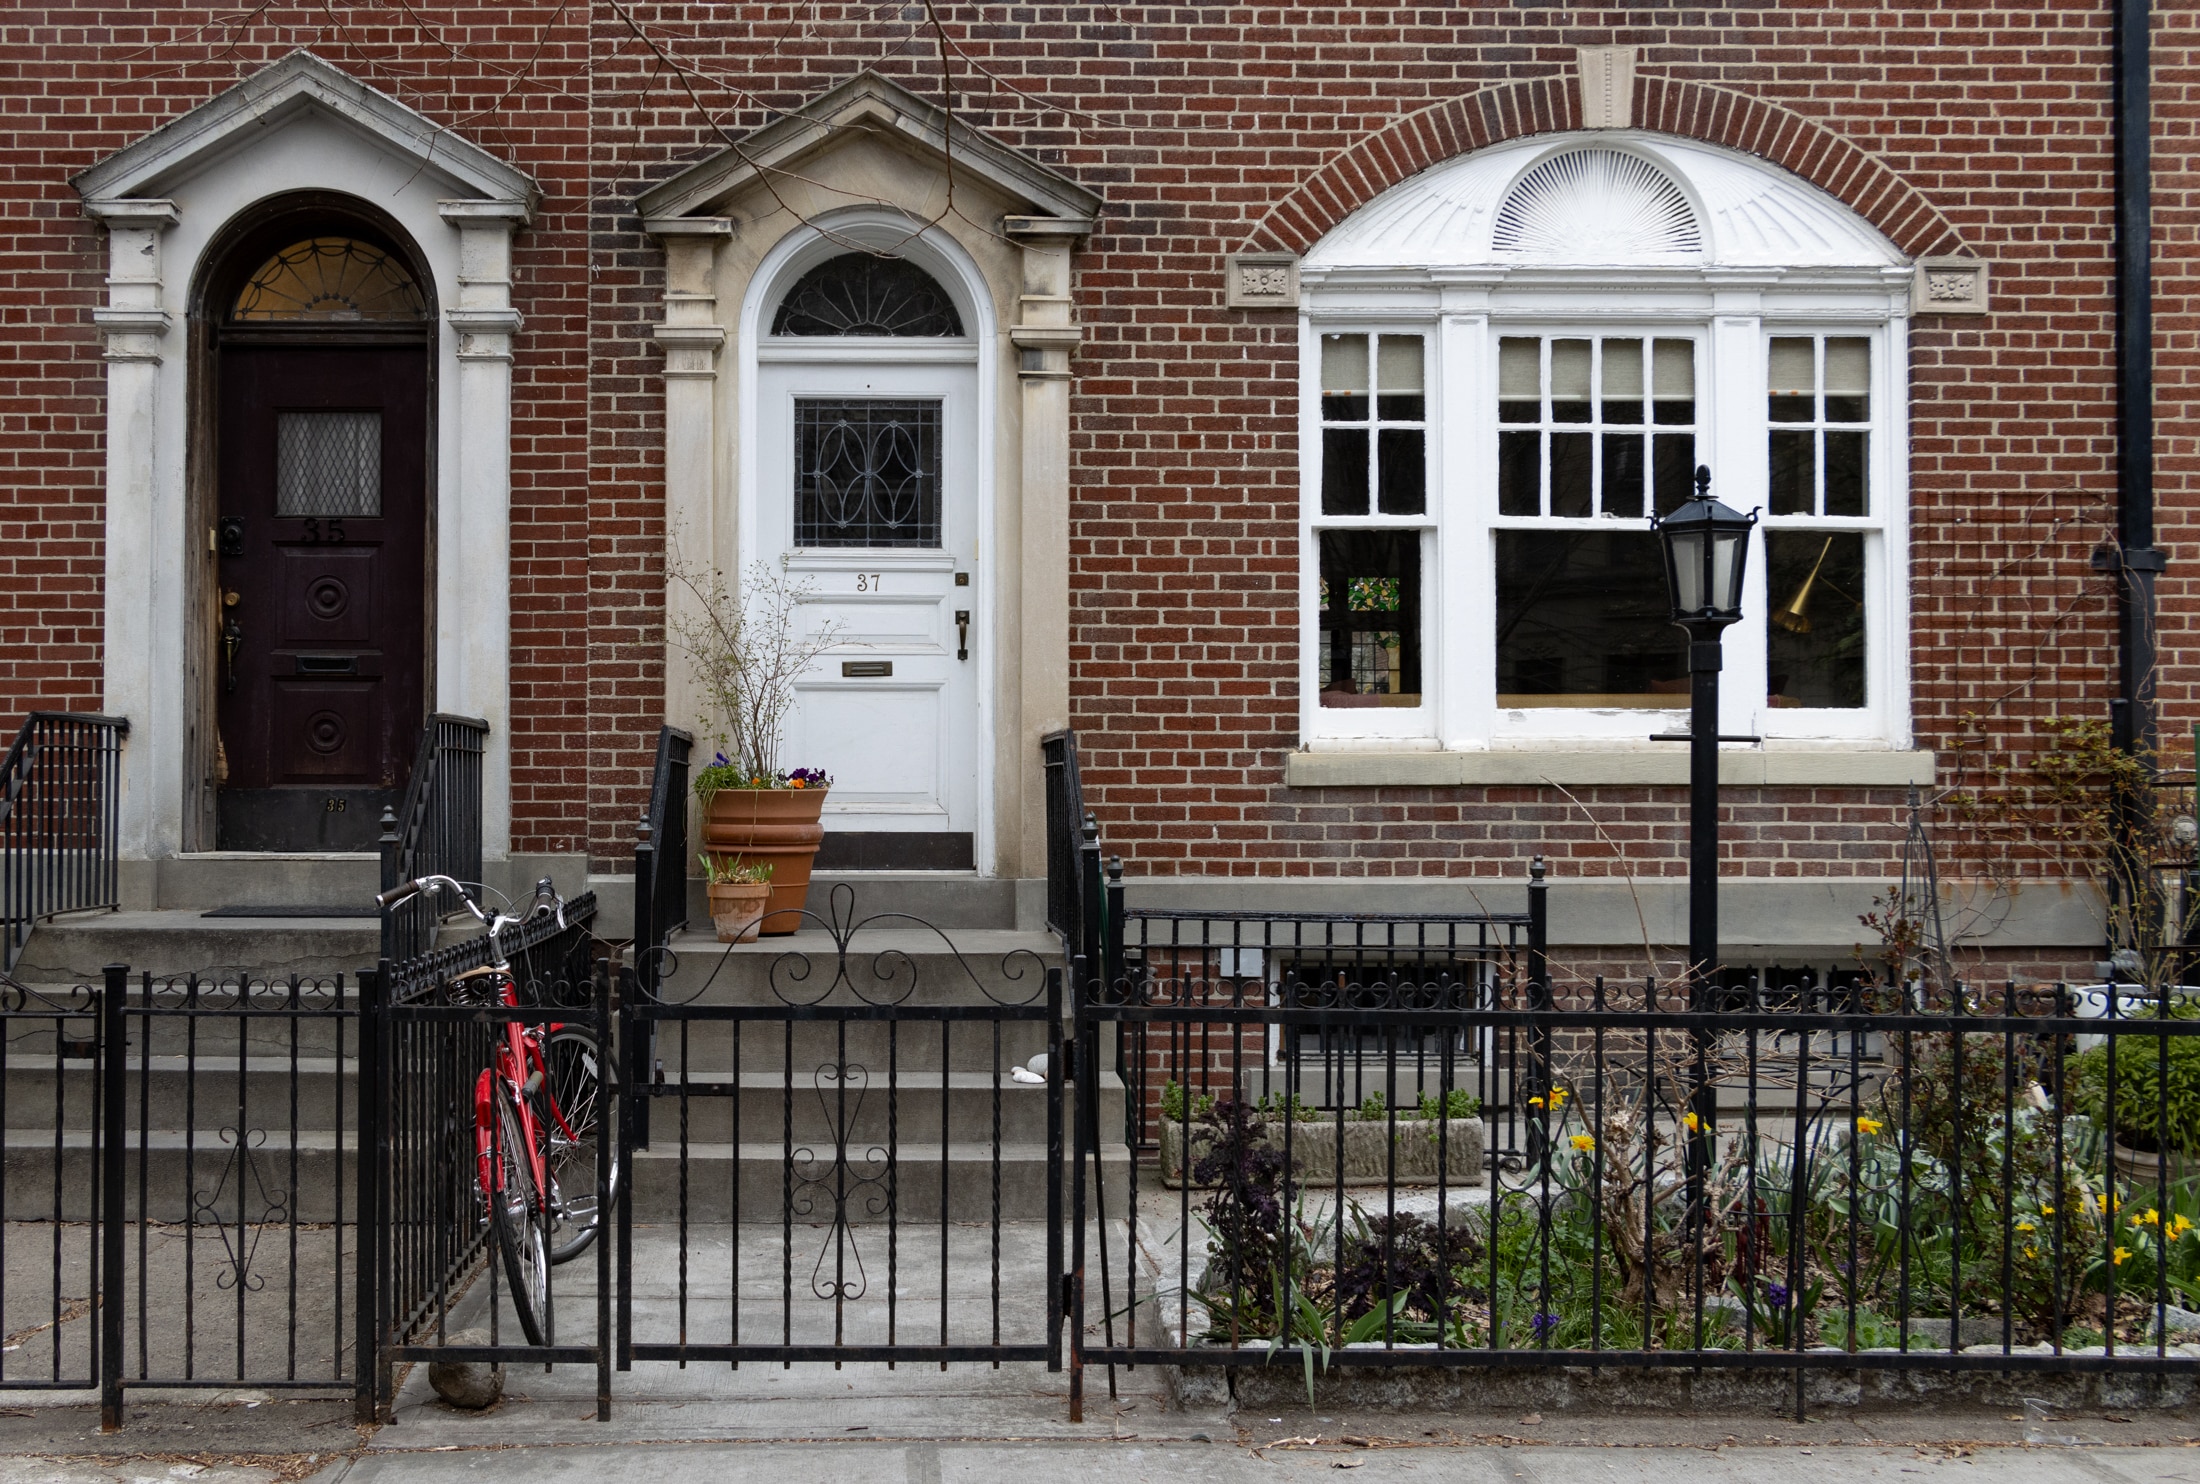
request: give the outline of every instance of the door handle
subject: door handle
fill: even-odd
[[[233,590],[224,592],[222,596],[223,613],[221,633],[225,665],[224,691],[233,694],[235,687],[234,659],[242,641],[243,633],[234,611],[240,600],[240,594]]]
[[[956,610],[955,619],[958,630],[958,660],[968,661],[968,634],[971,614],[969,610]]]

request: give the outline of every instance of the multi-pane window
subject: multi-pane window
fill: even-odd
[[[1686,685],[1685,640],[1668,622],[1669,606],[1656,539],[1642,520],[1653,510],[1668,512],[1688,496],[1696,455],[1696,345],[1686,337],[1504,336],[1498,343],[1497,511],[1510,521],[1496,530],[1497,703],[1506,707],[1669,708]]]
[[[1862,708],[1867,702],[1866,532],[1854,523],[1874,514],[1871,484],[1871,341],[1859,336],[1776,335],[1769,340],[1767,359],[1768,501],[1764,546],[1769,611],[1766,615],[1767,705],[1773,708]]]
[[[1415,707],[1422,702],[1422,532],[1428,517],[1426,340],[1418,334],[1330,333],[1320,341],[1320,498],[1317,688],[1321,705],[1332,708]]]

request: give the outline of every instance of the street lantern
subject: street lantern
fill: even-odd
[[[1688,1004],[1691,1011],[1705,1013],[1713,1009],[1718,955],[1718,745],[1724,739],[1718,729],[1722,630],[1741,618],[1741,597],[1750,535],[1757,514],[1745,516],[1709,497],[1710,470],[1700,465],[1695,474],[1695,495],[1666,517],[1653,519],[1666,566],[1673,622],[1689,633],[1691,784],[1690,817]],[[1691,1034],[1696,1072],[1690,1107],[1695,1119],[1688,1160],[1691,1220],[1701,1219],[1703,1182],[1712,1162],[1716,1098],[1708,1074],[1709,1033],[1700,1023]]]
[[[1746,517],[1709,496],[1710,470],[1700,465],[1695,474],[1696,494],[1665,518],[1653,517],[1653,527],[1661,538],[1674,622],[1690,631],[1692,638],[1715,638],[1717,630],[1738,620],[1750,530],[1757,520],[1754,512]]]

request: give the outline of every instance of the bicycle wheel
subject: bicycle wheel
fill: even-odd
[[[611,1137],[607,1189],[615,1206],[622,1172],[616,1120],[616,1076],[609,1057],[603,1053],[592,1029],[565,1024],[544,1041],[545,1095],[539,1110],[547,1136],[551,1231],[550,1261],[561,1264],[583,1253],[597,1237],[602,1227],[603,1210],[599,1206],[599,1128],[609,1119]]]
[[[491,1167],[499,1188],[488,1194],[488,1204],[508,1283],[510,1299],[526,1340],[533,1345],[551,1345],[554,1329],[549,1292],[547,1210],[528,1155],[525,1129],[508,1084],[500,1077],[492,1079],[496,1140]]]

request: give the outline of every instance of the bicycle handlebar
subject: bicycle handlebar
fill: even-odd
[[[384,910],[396,907],[425,891],[448,886],[466,909],[492,936],[544,913],[554,916],[560,928],[565,926],[565,901],[556,891],[551,877],[544,877],[537,882],[530,909],[524,916],[486,913],[459,881],[444,875],[431,875],[400,884],[376,895],[375,902]]]

